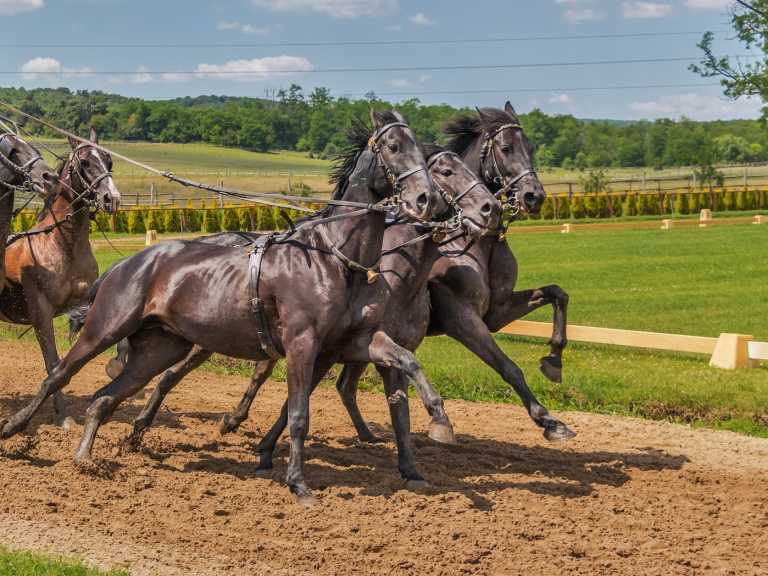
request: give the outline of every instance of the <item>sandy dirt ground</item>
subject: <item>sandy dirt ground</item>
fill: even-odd
[[[425,437],[427,418],[422,408],[411,402],[419,465],[432,486],[419,492],[406,491],[396,469],[396,456],[384,397],[361,393],[361,409],[385,444],[360,446],[333,389],[322,389],[314,396],[306,473],[321,503],[309,509],[298,505],[282,483],[288,446],[280,442],[274,473],[264,477],[256,474],[253,447],[278,411],[285,395],[284,384],[269,383],[255,404],[252,417],[240,433],[217,439],[218,416],[236,403],[246,383],[243,379],[198,371],[173,393],[140,453],[121,455],[117,449],[142,401],[128,402],[100,432],[95,451],[97,467],[85,473],[70,461],[82,428],[66,432],[51,425],[52,409],[46,406],[26,435],[5,441],[0,452],[0,544],[81,557],[98,566],[128,568],[133,575],[226,574],[280,575],[491,574],[768,574],[768,441],[662,423],[576,413],[560,414],[580,435],[566,444],[548,444],[519,407],[447,402],[460,444],[455,447],[436,446]],[[27,344],[1,343],[0,417],[5,417],[26,402],[43,377],[38,350]],[[106,381],[101,360],[87,367],[67,390],[79,424],[90,395]]]

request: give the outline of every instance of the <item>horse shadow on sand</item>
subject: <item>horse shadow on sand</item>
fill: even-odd
[[[458,446],[447,446],[434,443],[425,434],[413,432],[418,467],[430,484],[425,493],[461,493],[471,500],[473,508],[490,510],[493,504],[485,495],[503,490],[514,489],[544,496],[579,498],[590,496],[600,486],[621,487],[631,481],[633,472],[679,470],[690,460],[683,454],[673,454],[653,448],[632,449],[625,451],[591,451],[567,444],[531,445],[463,434],[457,435]],[[349,436],[330,438],[309,434],[306,445],[306,476],[311,485],[321,490],[333,486],[359,490],[361,495],[390,497],[404,486],[397,471],[397,457],[392,429],[371,423],[371,428],[384,442],[373,444],[359,444],[351,428]],[[245,480],[259,478],[282,482],[287,464],[288,444],[284,437],[277,445],[273,470],[265,472],[256,470],[254,454],[257,434],[245,431],[198,445],[183,440],[156,450],[149,441],[142,454],[155,461],[155,466],[184,473],[205,472],[228,475]],[[158,415],[156,426],[184,430],[184,418],[215,422],[223,415],[215,412],[188,412],[176,413],[163,409]],[[130,424],[140,411],[141,401],[120,406],[112,420]],[[0,414],[8,415],[22,406],[32,397],[18,396],[11,398],[0,398]],[[66,399],[80,424],[91,396],[70,396]],[[47,404],[29,427],[32,437],[41,424],[52,424],[54,413]],[[163,464],[166,457],[184,452],[189,459],[180,470]],[[55,463],[39,461],[40,467]],[[24,457],[34,464],[34,457]]]

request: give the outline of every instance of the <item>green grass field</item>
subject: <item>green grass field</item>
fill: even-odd
[[[765,255],[768,244],[768,227],[748,224],[700,229],[579,231],[569,235],[547,232],[513,235],[509,240],[520,264],[519,288],[558,283],[570,293],[569,321],[576,324],[711,336],[724,332],[752,333],[759,340],[768,341],[768,260]],[[730,372],[708,367],[706,357],[575,343],[566,349],[564,383],[558,386],[545,380],[538,370],[538,359],[549,350],[543,340],[497,336],[502,348],[523,368],[536,395],[552,410],[574,409],[660,418],[734,430],[768,437],[768,367]],[[462,347],[448,338],[429,338],[417,352],[429,376],[447,398],[518,403],[518,399],[498,376]],[[249,374],[249,365],[220,358],[207,368]],[[98,249],[98,257],[102,270],[118,256],[109,249]],[[542,309],[528,318],[548,322],[552,315],[549,309]],[[379,388],[372,370],[365,381],[368,387]],[[285,377],[281,366],[275,376]]]
[[[87,567],[76,560],[53,558],[37,553],[11,551],[0,547],[0,576],[128,576],[128,572],[118,571],[105,572]]]

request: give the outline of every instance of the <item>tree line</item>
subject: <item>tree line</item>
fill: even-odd
[[[28,113],[46,118],[65,129],[82,134],[94,126],[103,138],[115,140],[184,143],[201,142],[256,151],[290,150],[307,152],[319,157],[331,157],[345,145],[344,131],[353,118],[365,118],[370,107],[382,108],[395,107],[403,113],[423,142],[443,142],[442,127],[446,120],[459,113],[471,113],[472,109],[458,109],[445,104],[431,106],[413,98],[394,104],[380,99],[372,93],[361,99],[334,97],[327,88],[316,88],[307,95],[298,84],[277,92],[274,99],[218,96],[187,97],[163,101],[151,101],[94,91],[72,91],[66,88],[46,89],[0,88],[0,99],[13,103]],[[534,145],[537,165],[570,169],[622,167],[710,166],[717,163],[740,163],[768,161],[768,132],[759,120],[698,122],[687,119],[625,122],[576,119],[571,115],[549,115],[535,108],[520,119]],[[53,136],[45,128],[30,122],[25,128],[35,134]]]

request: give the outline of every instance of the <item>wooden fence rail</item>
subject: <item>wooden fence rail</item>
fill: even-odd
[[[644,348],[676,352],[692,353],[710,355],[710,366],[731,370],[739,368],[756,367],[761,360],[768,360],[768,342],[755,342],[752,335],[724,333],[717,337],[707,337],[594,327],[575,325],[568,325],[568,340],[609,345]],[[522,336],[548,338],[552,336],[552,325],[548,323],[519,320],[501,328],[500,333]]]

